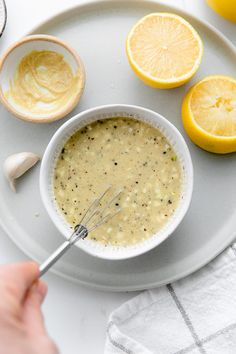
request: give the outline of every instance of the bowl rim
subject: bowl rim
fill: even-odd
[[[71,126],[73,126],[74,122],[79,121],[84,118],[87,120],[93,116],[97,115],[102,111],[109,111],[108,114],[114,114],[117,109],[124,112],[127,110],[133,111],[133,114],[139,114],[142,121],[142,113],[150,114],[158,119],[160,126],[163,121],[174,134],[174,140],[179,142],[182,146],[186,162],[184,166],[188,172],[187,185],[187,192],[180,208],[178,216],[169,226],[163,234],[159,238],[155,238],[155,242],[147,244],[143,244],[143,246],[136,249],[135,248],[123,247],[124,252],[96,252],[83,242],[78,242],[76,246],[89,254],[98,258],[110,260],[119,260],[131,258],[141,255],[156,247],[168,238],[175,231],[187,212],[191,202],[193,189],[193,168],[191,156],[187,145],[183,137],[177,128],[169,121],[157,112],[140,106],[124,104],[107,104],[88,109],[77,114],[64,123],[54,134],[48,144],[43,156],[40,169],[40,194],[45,208],[50,218],[56,227],[65,238],[66,238],[64,225],[59,220],[58,213],[52,202],[48,186],[48,178],[47,174],[52,166],[50,163],[51,155],[56,153],[56,147],[65,136]],[[105,248],[108,251],[108,247]]]
[[[22,45],[28,42],[39,41],[46,41],[55,43],[65,48],[74,58],[78,65],[80,69],[81,79],[81,85],[80,89],[77,94],[71,102],[60,109],[58,111],[49,113],[40,118],[40,114],[35,115],[33,119],[31,113],[25,113],[21,112],[14,107],[6,98],[4,93],[2,89],[1,80],[0,81],[0,99],[1,103],[5,106],[8,111],[13,114],[18,118],[25,121],[35,123],[49,123],[63,118],[75,108],[79,101],[83,93],[85,85],[86,79],[86,74],[83,62],[80,56],[75,49],[74,49],[64,41],[54,36],[50,35],[38,34],[27,36],[13,43],[3,54],[0,59],[0,76],[3,69],[4,63],[8,60],[8,56],[17,48]]]

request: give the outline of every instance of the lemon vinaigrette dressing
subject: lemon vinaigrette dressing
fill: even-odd
[[[111,184],[118,188],[122,188],[123,192],[118,201],[114,202],[117,206],[122,208],[121,212],[107,223],[91,233],[88,237],[96,241],[109,245],[132,245],[147,239],[160,230],[168,221],[175,211],[180,201],[182,189],[182,173],[180,164],[173,148],[159,130],[143,122],[127,118],[114,118],[97,121],[76,132],[66,143],[61,152],[56,163],[53,180],[54,195],[59,209],[63,214],[66,220],[71,226],[75,226],[93,200],[103,192],[107,185]]]

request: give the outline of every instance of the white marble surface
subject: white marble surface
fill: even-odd
[[[44,277],[49,286],[49,293],[44,305],[44,313],[47,326],[49,333],[57,343],[62,354],[99,354],[103,353],[104,342],[107,319],[110,312],[122,303],[136,294],[132,293],[107,293],[97,292],[71,283],[52,274],[50,274]],[[42,0],[38,1],[26,0],[7,0],[8,20],[6,29],[3,36],[0,41],[0,51],[2,52],[7,46],[25,33],[38,23],[57,12],[79,3],[86,1],[84,0]],[[232,41],[236,44],[236,25],[225,20],[214,13],[207,7],[204,0],[158,0],[161,2],[171,4],[184,9],[199,17],[208,21],[223,32]],[[26,259],[26,257],[8,238],[0,229],[0,263],[12,262]]]

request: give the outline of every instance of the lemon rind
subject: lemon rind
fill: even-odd
[[[203,82],[213,79],[222,78],[226,79],[236,84],[236,80],[234,78],[224,75],[220,75],[210,75],[201,80],[191,87],[186,94],[183,100],[182,105],[182,120],[184,128],[187,134],[194,144],[203,149],[211,153],[220,154],[225,154],[232,153],[236,152],[236,136],[225,136],[215,135],[203,129],[196,121],[194,117],[193,113],[191,109],[191,98],[196,87]]]
[[[190,79],[194,75],[198,69],[201,63],[204,49],[203,43],[198,33],[190,23],[180,16],[175,14],[164,12],[158,13],[152,13],[145,16],[133,26],[128,35],[126,41],[126,49],[129,62],[135,72],[141,76],[143,81],[146,79],[151,81],[155,84],[179,84],[184,83]],[[152,17],[156,15],[166,17],[166,16],[171,17],[177,19],[188,27],[196,40],[198,41],[199,55],[192,69],[185,74],[181,76],[175,77],[168,79],[164,79],[158,78],[145,71],[138,66],[136,62],[133,58],[132,52],[130,49],[129,43],[133,33],[137,27],[149,17]]]
[[[202,82],[213,80],[211,79],[216,79],[223,78],[228,80],[231,81],[236,84],[236,80],[235,79],[231,77],[226,75],[222,75],[218,74],[219,75],[210,75],[201,80],[192,86],[189,91],[188,107],[188,111],[191,117],[191,119],[194,123],[194,125],[198,127],[200,131],[204,133],[204,134],[216,139],[225,140],[229,141],[231,138],[232,140],[236,139],[236,135],[234,136],[225,136],[215,135],[205,130],[199,125],[195,119],[190,106],[191,102],[191,97],[194,91],[198,86],[198,85],[204,83]]]

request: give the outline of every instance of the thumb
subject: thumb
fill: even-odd
[[[37,282],[37,283],[33,285],[29,292],[24,304],[23,317],[23,321],[25,324],[28,332],[33,335],[38,334],[36,335],[41,335],[46,333],[43,316],[41,309],[41,306],[46,295],[47,291],[47,286],[44,282],[40,281]]]
[[[39,269],[38,265],[34,262],[23,262],[19,263],[4,265],[0,267],[0,275],[1,281],[0,286],[0,290],[3,296],[9,296],[9,289],[11,290],[11,294],[17,302],[21,303],[25,296],[28,290],[32,285],[38,278],[39,274]]]

